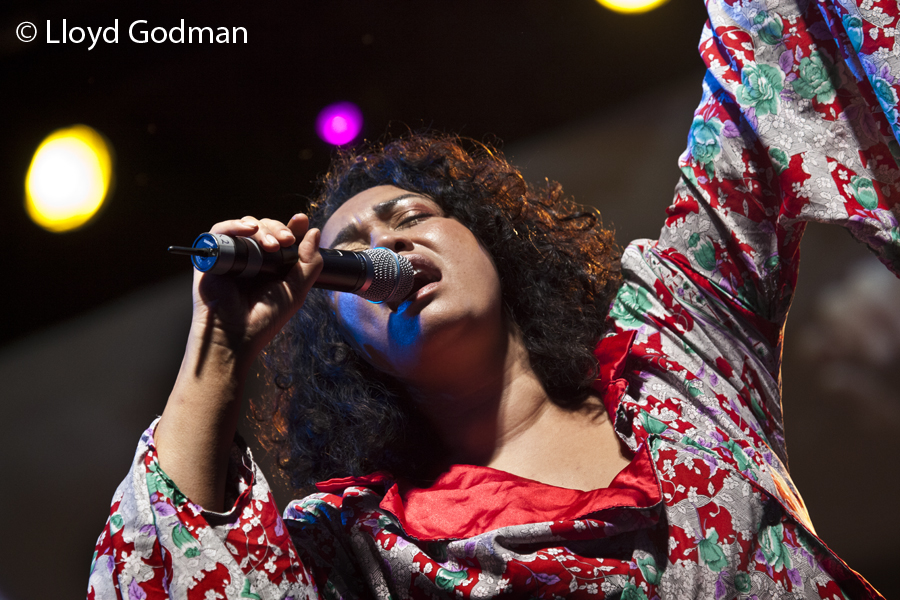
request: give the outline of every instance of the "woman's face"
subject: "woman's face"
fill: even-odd
[[[386,185],[371,188],[349,199],[329,218],[322,229],[321,246],[348,250],[386,247],[406,257],[415,268],[415,282],[411,294],[402,302],[373,304],[353,294],[332,292],[332,302],[339,321],[369,363],[407,383],[424,384],[440,379],[440,369],[458,369],[465,361],[506,342],[499,277],[491,258],[469,229],[453,218],[447,217],[437,203],[425,196]]]

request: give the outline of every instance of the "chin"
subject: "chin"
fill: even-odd
[[[483,311],[468,311],[455,315],[440,310],[440,306],[428,305],[414,318],[391,318],[388,326],[391,343],[390,351],[394,358],[391,362],[398,366],[397,370],[413,375],[431,370],[435,367],[455,365],[465,361],[466,356],[479,356],[496,348],[496,342],[506,340],[504,322],[497,309],[496,317],[485,315]]]

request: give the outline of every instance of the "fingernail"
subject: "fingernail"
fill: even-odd
[[[256,223],[251,222],[241,220],[243,221],[239,221],[240,224],[249,227],[256,227]]]
[[[266,234],[265,238],[268,243],[273,244],[278,244],[277,240],[274,236],[270,234]]]

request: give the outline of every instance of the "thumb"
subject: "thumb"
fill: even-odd
[[[323,265],[323,259],[318,251],[321,234],[320,229],[314,228],[307,231],[298,245],[298,261],[285,278],[292,295],[293,304],[300,306],[321,272]]]

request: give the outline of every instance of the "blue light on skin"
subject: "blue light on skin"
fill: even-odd
[[[354,330],[361,333],[367,328],[357,319],[368,314],[364,310],[361,314],[356,308],[362,304],[371,304],[350,293],[332,292],[331,297],[334,314],[345,337],[357,350],[364,359],[382,372],[396,376],[395,365],[396,360],[407,360],[416,353],[415,347],[421,340],[421,315],[417,310],[410,310],[412,301],[404,302],[388,315],[386,326],[387,347],[380,349],[373,344],[367,343],[355,335]]]
[[[399,306],[397,312],[390,314],[388,322],[388,330],[392,345],[396,345],[406,347],[412,346],[418,338],[421,330],[420,317],[420,312],[413,316],[408,316],[405,314],[411,304],[409,300]]]

